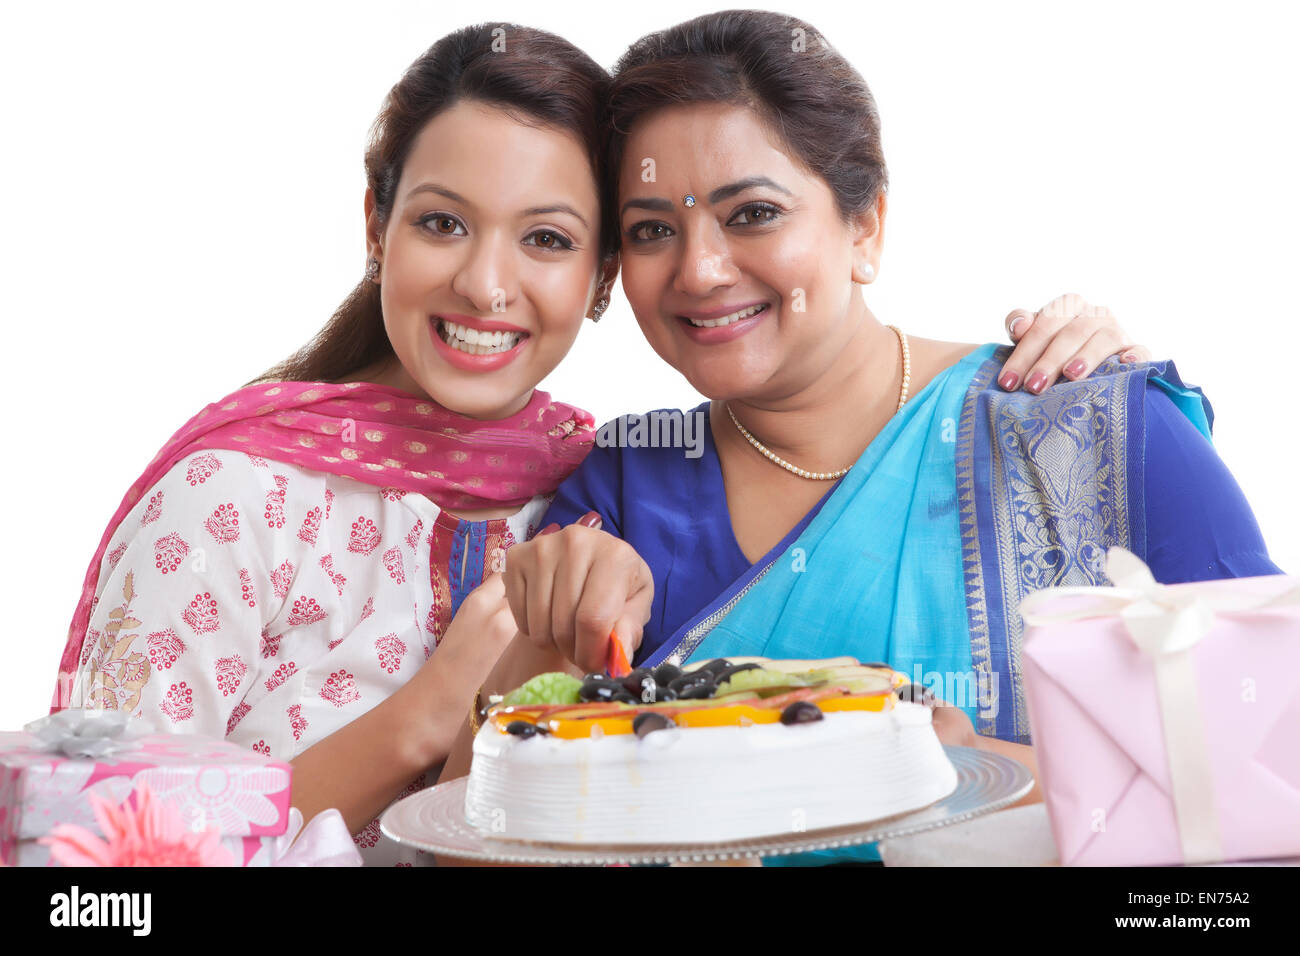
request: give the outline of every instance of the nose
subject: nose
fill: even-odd
[[[733,285],[739,280],[739,274],[732,260],[726,238],[719,227],[711,223],[704,223],[698,228],[686,230],[681,246],[681,256],[674,281],[675,290],[687,296],[703,298],[718,289]]]
[[[473,304],[475,309],[481,313],[506,311],[518,294],[517,251],[513,237],[500,232],[482,233],[466,245],[466,256],[453,276],[452,287],[455,292]]]

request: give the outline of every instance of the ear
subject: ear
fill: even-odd
[[[620,257],[618,252],[614,252],[603,261],[598,271],[596,290],[589,304],[587,312],[589,315],[598,299],[604,298],[607,303],[611,297],[613,286],[617,279],[620,267]]]
[[[855,219],[852,227],[853,243],[852,281],[862,284],[870,283],[878,275],[883,244],[884,225],[887,208],[887,199],[883,190],[878,194],[875,204]]]
[[[376,200],[372,189],[366,188],[364,203],[367,256],[378,259],[382,264],[383,252],[384,226],[380,221],[377,213]]]

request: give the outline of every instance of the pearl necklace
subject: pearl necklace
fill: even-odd
[[[852,466],[828,473],[812,472],[799,468],[779,457],[759,441],[740,423],[728,405],[727,410],[734,425],[750,444],[762,454],[780,467],[801,477],[813,480],[835,480],[846,474]],[[907,337],[899,328],[891,325],[885,326],[895,332],[899,339],[903,365],[901,389],[896,411],[901,409],[907,400],[910,387],[910,352]]]

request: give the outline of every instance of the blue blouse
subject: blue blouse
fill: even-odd
[[[598,443],[581,466],[561,485],[542,523],[570,524],[590,510],[602,515],[603,529],[629,542],[648,565],[656,582],[652,611],[633,663],[640,663],[751,566],[734,538],[718,456],[709,423],[708,401],[690,411],[664,410],[649,414],[658,426],[648,434],[669,434],[674,417],[680,434],[699,438],[697,458],[681,447],[603,447]],[[1157,581],[1165,584],[1282,573],[1270,559],[1257,522],[1241,490],[1211,444],[1153,381],[1146,385],[1146,439],[1147,563]],[[619,420],[631,435],[639,416]],[[833,483],[813,511],[818,510],[834,488]],[[695,416],[686,428],[683,415]]]

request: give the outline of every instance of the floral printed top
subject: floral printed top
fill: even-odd
[[[152,731],[194,733],[225,738],[277,759],[291,759],[383,700],[412,675],[433,652],[464,597],[489,573],[502,567],[505,550],[534,533],[550,497],[535,497],[511,518],[470,522],[452,516],[423,496],[233,451],[201,451],[177,463],[123,519],[107,549],[71,699],[90,707],[128,710]],[[377,819],[353,837],[368,865],[410,862],[414,855],[380,836]],[[411,782],[407,794],[434,782],[428,773]]]

